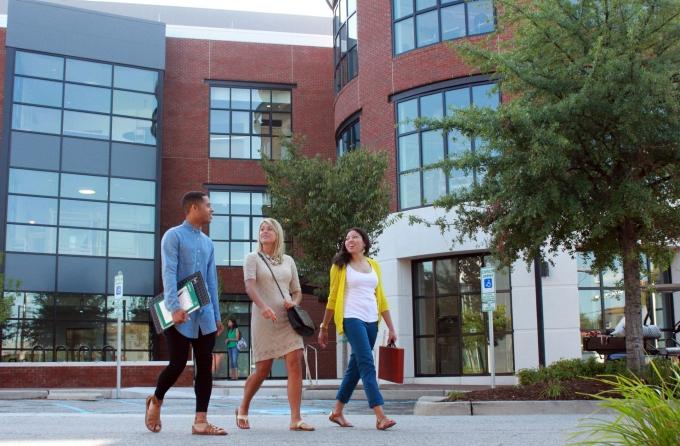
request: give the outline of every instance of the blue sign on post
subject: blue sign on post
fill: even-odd
[[[495,310],[496,304],[495,275],[495,267],[485,267],[480,269],[480,275],[482,291],[482,311],[486,312]]]

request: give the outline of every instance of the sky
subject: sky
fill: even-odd
[[[285,13],[297,15],[303,15],[323,17],[331,17],[332,13],[325,0],[141,0],[137,1],[127,0],[86,0],[96,2],[103,1],[113,3],[124,3],[154,5],[181,6],[216,9],[278,13]]]

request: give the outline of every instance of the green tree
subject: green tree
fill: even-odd
[[[668,247],[678,243],[680,236],[680,67],[680,1],[670,0],[497,0],[499,33],[478,43],[461,43],[455,47],[467,62],[496,78],[507,100],[496,110],[474,108],[457,111],[450,117],[418,124],[448,130],[456,129],[468,136],[480,136],[486,143],[483,148],[453,161],[440,164],[445,168],[478,169],[482,179],[470,188],[443,197],[434,204],[453,212],[453,218],[435,221],[443,229],[456,228],[458,241],[477,236],[480,230],[490,236],[490,248],[504,265],[561,251],[594,253],[595,267],[601,269],[621,258],[624,272],[627,362],[630,370],[641,371],[644,355],[641,331],[640,257],[643,252],[655,259],[668,258]]]
[[[14,300],[12,295],[4,293],[5,287],[5,283],[3,270],[4,262],[4,254],[0,252],[0,326],[4,325],[4,321],[10,317],[10,313]],[[8,281],[8,288],[12,287],[13,284],[12,281]]]
[[[262,160],[272,204],[266,210],[267,215],[280,221],[286,232],[287,238],[292,240],[296,257],[296,263],[305,283],[315,287],[315,294],[324,298],[328,290],[328,274],[333,255],[337,252],[348,228],[355,226],[365,228],[372,240],[380,235],[388,223],[386,219],[389,213],[389,189],[385,180],[385,173],[388,163],[386,154],[363,149],[351,151],[334,162],[317,156],[312,158],[303,156],[297,147],[298,143],[290,143],[283,160]]]

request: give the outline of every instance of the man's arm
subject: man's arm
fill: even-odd
[[[219,299],[217,287],[217,283],[216,266],[214,252],[214,245],[211,240],[211,251],[209,260],[207,266],[207,274],[206,283],[210,296],[213,307],[215,320],[216,322],[221,323],[221,317],[219,305]]]
[[[162,277],[166,309],[173,313],[181,308],[177,294],[177,272],[179,260],[179,241],[178,236],[175,231],[169,231],[166,232],[162,239],[161,244]]]

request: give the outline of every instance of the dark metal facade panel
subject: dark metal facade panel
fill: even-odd
[[[124,276],[124,293],[126,296],[137,295],[154,295],[154,290],[155,272],[154,265],[154,261],[149,260],[108,259],[108,271],[107,275],[110,279],[108,283],[108,293],[113,294],[113,278],[118,271],[122,272]]]
[[[65,172],[89,174],[102,175],[108,175],[109,169],[109,142],[88,139],[70,138],[63,138],[61,170]]]
[[[36,292],[52,292],[55,288],[56,262],[56,256],[52,255],[44,255],[13,253],[6,253],[5,258],[5,275],[6,279],[18,284],[17,289]]]
[[[59,266],[58,270],[57,291],[62,292],[85,293],[101,294],[105,293],[106,281],[106,258],[81,257],[59,256],[58,259]]]
[[[163,70],[165,66],[165,24],[163,23],[68,7],[56,4],[31,0],[8,0],[8,19],[6,45],[10,47],[78,57]]]
[[[157,151],[156,147],[142,146],[127,144],[113,143],[111,157],[111,175],[123,177],[144,179],[155,180],[157,175]]]
[[[10,152],[10,167],[27,168],[45,170],[59,170],[59,164],[60,136],[55,136],[32,133],[16,132],[12,132]]]

